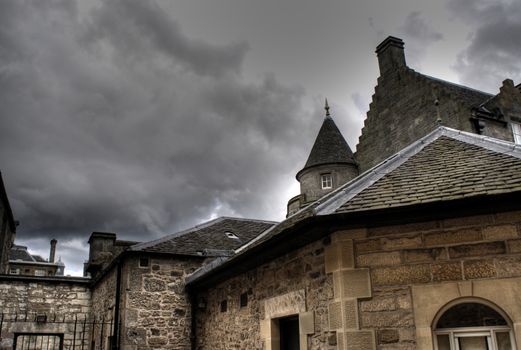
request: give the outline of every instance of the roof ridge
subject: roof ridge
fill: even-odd
[[[496,96],[492,93],[491,93],[480,90],[457,83],[435,77],[422,73],[418,72],[413,69],[409,69],[413,72],[425,78],[427,78],[435,81],[438,82],[446,84],[459,88],[465,89],[470,91],[479,93],[490,96],[491,97]]]

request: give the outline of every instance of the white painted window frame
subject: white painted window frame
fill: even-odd
[[[451,350],[460,350],[459,345],[458,338],[469,337],[476,337],[480,336],[487,337],[488,346],[490,350],[496,350],[498,349],[496,333],[501,332],[509,332],[510,340],[512,346],[512,350],[514,350],[515,341],[513,333],[511,328],[507,326],[495,326],[493,327],[452,328],[448,329],[438,329],[434,331],[434,337],[435,350],[439,350],[438,345],[438,335],[449,335],[449,339]]]
[[[514,140],[515,143],[517,144],[521,144],[521,123],[515,122],[511,122],[511,127]]]
[[[320,174],[321,186],[321,188],[324,189],[329,189],[333,188],[333,184],[332,175],[331,173]]]

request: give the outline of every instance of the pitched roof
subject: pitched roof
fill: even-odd
[[[214,271],[222,271],[232,266],[250,251],[255,251],[307,218],[336,214],[367,212],[377,209],[382,209],[421,205],[427,203],[449,201],[464,198],[521,192],[521,146],[493,138],[442,127],[437,129],[336,190],[328,194],[269,229],[235,251],[235,255],[217,260],[196,272],[186,280],[189,284],[203,279]]]
[[[12,245],[14,246],[10,249],[9,256],[9,260],[18,260],[22,261],[33,262],[35,261],[33,257],[29,253],[26,246]]]
[[[248,242],[277,223],[273,222],[238,218],[222,217],[205,223],[174,234],[163,237],[157,240],[134,245],[128,250],[133,251],[154,252],[187,255],[206,256],[227,256],[233,253],[233,250]]]
[[[304,168],[297,174],[297,179],[302,171],[311,167],[324,164],[333,164],[337,163],[354,164],[356,163],[352,151],[333,120],[329,115],[324,120],[316,138]]]
[[[342,188],[333,196],[317,206],[314,211],[319,215],[386,208],[440,201],[445,201],[476,196],[521,191],[521,147],[512,143],[488,137],[443,127],[439,127],[435,131],[414,143],[375,167]]]
[[[476,107],[488,100],[495,95],[475,89],[462,85],[451,82],[444,80],[420,73],[410,69],[412,71],[416,74],[430,81],[436,85],[442,88],[456,99],[462,102],[470,107]]]

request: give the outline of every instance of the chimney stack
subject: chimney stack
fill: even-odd
[[[50,242],[50,250],[49,261],[50,263],[54,263],[55,259],[55,255],[56,249],[57,240],[56,239],[52,239]]]
[[[402,39],[393,36],[389,36],[382,42],[377,46],[376,51],[378,59],[380,72],[380,76],[383,76],[394,71],[398,70],[399,68],[406,67],[406,64],[404,50],[404,43]]]

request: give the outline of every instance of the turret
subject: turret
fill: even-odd
[[[300,183],[300,195],[296,196],[289,200],[288,205],[288,216],[318,199],[358,176],[358,167],[353,155],[352,151],[333,120],[330,114],[328,103],[326,98],[325,106],[326,114],[323,122],[310,153],[304,168],[297,173],[296,178]]]

